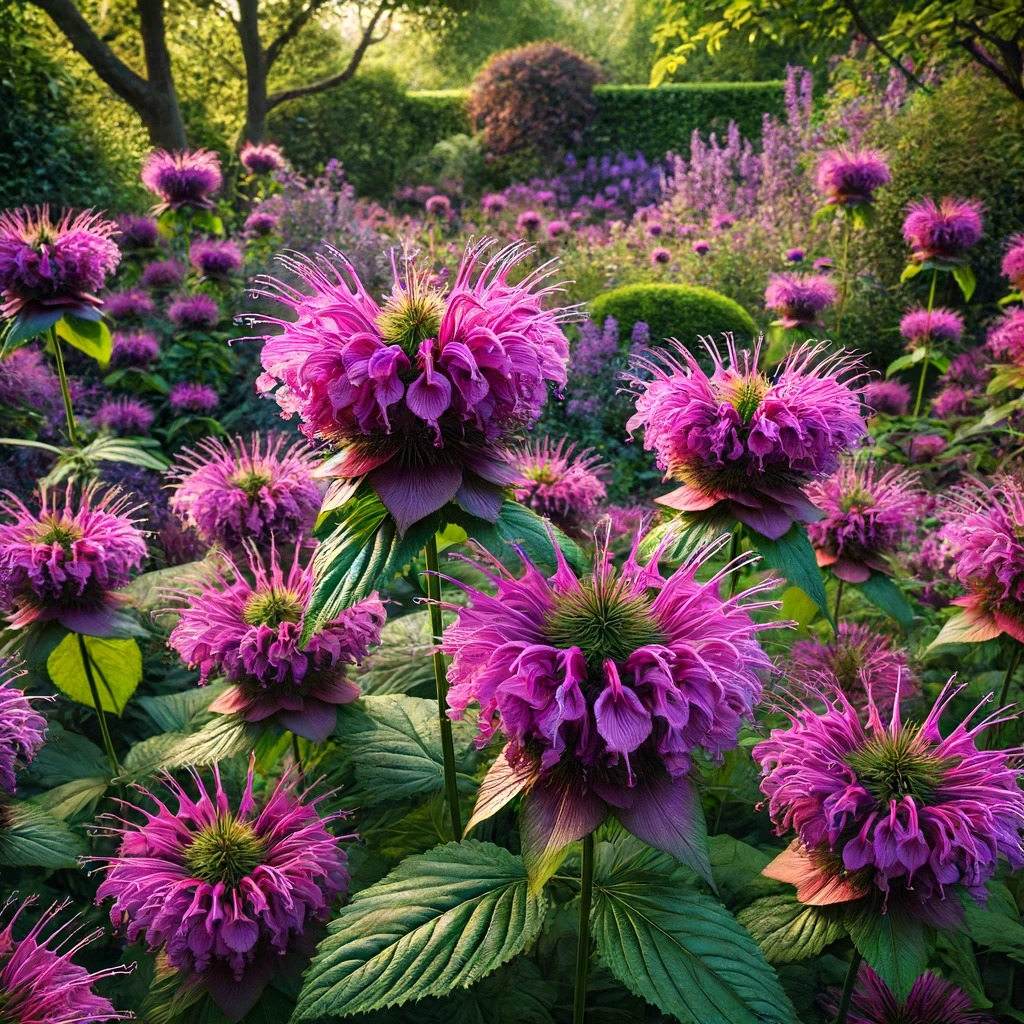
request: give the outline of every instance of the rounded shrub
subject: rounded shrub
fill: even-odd
[[[735,301],[708,288],[668,283],[627,285],[607,292],[592,300],[589,305],[590,317],[600,325],[610,316],[619,324],[619,346],[628,346],[633,325],[638,322],[645,322],[650,330],[651,344],[657,346],[669,338],[675,338],[696,353],[699,349],[697,343],[700,336],[718,339],[724,333],[732,333],[738,342],[749,341],[757,331],[753,318]]]
[[[508,51],[494,57],[475,80],[469,95],[468,113],[475,127],[483,132],[486,149],[495,156],[504,157],[525,152],[541,153],[548,157],[561,154],[580,143],[595,111],[594,87],[601,79],[600,69],[576,53],[555,43],[543,42]]]

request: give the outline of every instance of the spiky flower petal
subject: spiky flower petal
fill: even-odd
[[[814,324],[822,311],[835,303],[838,295],[836,287],[829,277],[819,274],[780,273],[771,275],[765,294],[765,305],[779,314],[777,325],[787,329],[793,329]]]
[[[250,174],[258,175],[269,174],[281,169],[285,164],[284,156],[279,147],[271,143],[261,143],[245,142],[239,154],[239,158],[242,165]]]
[[[828,203],[832,205],[854,205],[873,202],[875,191],[889,182],[891,177],[888,165],[883,155],[875,150],[841,146],[834,150],[826,151],[819,162],[816,173],[817,188],[828,197]]]
[[[171,153],[158,149],[151,153],[143,167],[141,177],[143,184],[161,199],[158,209],[190,207],[200,209],[210,209],[215,205],[212,197],[221,187],[223,180],[219,159],[215,153],[204,149]]]
[[[168,401],[172,411],[176,416],[188,413],[207,415],[213,412],[219,403],[217,393],[209,386],[192,382],[180,382],[172,387],[168,396]]]
[[[32,707],[32,701],[40,699],[26,696],[16,683],[25,673],[20,663],[14,659],[0,657],[0,788],[10,794],[14,794],[16,787],[16,770],[29,764],[43,745],[47,728],[47,720]]]
[[[911,259],[917,262],[936,261],[951,263],[960,262],[968,250],[976,244],[983,234],[982,204],[978,201],[946,196],[937,204],[932,198],[928,197],[910,205],[903,226],[904,239],[912,248]]]

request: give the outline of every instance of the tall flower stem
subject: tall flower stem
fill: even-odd
[[[998,707],[1002,708],[1006,706],[1013,677],[1020,663],[1022,652],[1024,648],[1019,642],[1014,642],[1013,651],[1003,679],[998,703]]]
[[[61,344],[55,324],[49,330],[49,335],[53,349],[61,390],[66,417],[69,442],[72,447],[77,447],[78,443],[73,410],[67,374],[64,362]]]
[[[844,582],[842,579],[838,579],[833,616],[837,629],[840,621],[841,602],[843,593]]]
[[[587,979],[590,953],[590,933],[589,926],[593,892],[594,856],[594,835],[590,833],[584,837],[581,873],[581,884],[579,914],[579,924],[572,1024],[583,1024],[585,1016]]]
[[[840,268],[840,278],[836,308],[836,325],[835,332],[837,341],[841,341],[841,326],[846,303],[849,291],[849,247],[852,228],[849,216],[844,213],[842,223],[842,234]]]
[[[92,661],[83,635],[79,633],[77,637],[80,654],[94,707],[97,714],[104,747],[109,761],[112,774],[115,777],[121,774],[121,767],[116,756],[108,726],[101,702],[95,678]]]
[[[740,551],[742,527],[736,526],[733,531],[730,542],[729,559],[730,565],[739,555]],[[738,582],[739,572],[732,572],[730,582],[730,597],[735,596]]]
[[[853,953],[843,986],[837,1013],[835,1024],[846,1024],[853,991],[862,960],[860,952],[855,949]]]
[[[291,734],[291,749],[296,771],[300,780],[304,780],[304,769],[300,749],[298,736],[293,731]]]
[[[447,670],[444,656],[440,648],[443,630],[438,553],[436,536],[431,536],[425,547],[425,558],[427,567],[426,582],[432,636],[435,647],[433,661],[443,759],[445,786],[454,840],[459,841],[462,837],[462,826],[457,787],[452,723],[447,714],[447,695],[448,691]]]
[[[931,315],[934,305],[937,281],[938,269],[933,269],[927,309],[928,319],[928,334],[925,341],[925,355],[922,361],[922,369],[917,392],[913,415],[917,418],[920,412],[927,375],[930,364],[930,345],[931,341],[930,330]]]

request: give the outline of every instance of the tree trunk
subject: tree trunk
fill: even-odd
[[[239,18],[236,25],[245,64],[247,92],[246,105],[246,120],[241,141],[263,142],[266,136],[267,120],[267,89],[268,69],[266,56],[261,43],[259,27],[259,0],[239,0]]]

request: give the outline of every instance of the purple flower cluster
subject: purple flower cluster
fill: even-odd
[[[246,142],[241,149],[239,156],[241,164],[250,174],[257,175],[270,174],[284,167],[285,163],[284,155],[278,147],[271,143],[260,143]]]
[[[183,296],[175,300],[167,310],[168,319],[176,326],[185,330],[206,330],[214,328],[220,320],[220,310],[215,300],[204,292],[189,296]]]
[[[1001,273],[1017,291],[1024,291],[1024,233],[1019,233],[1010,237],[1007,243],[1006,250],[1001,265]]]
[[[1012,307],[989,329],[985,348],[997,362],[1024,367],[1024,307]]]
[[[159,234],[157,222],[150,217],[126,215],[118,219],[119,243],[123,249],[142,250],[154,248],[158,240]]]
[[[261,237],[269,234],[277,229],[279,219],[274,213],[256,208],[247,218],[244,225],[244,230],[254,236]]]
[[[933,308],[931,311],[918,307],[907,311],[900,323],[900,333],[910,345],[915,346],[927,341],[954,344],[961,339],[964,329],[964,321],[962,316],[955,311],[942,307]]]
[[[513,462],[522,479],[515,487],[516,499],[549,519],[569,534],[578,536],[586,531],[599,505],[607,496],[604,478],[610,468],[590,448],[577,452],[575,444],[567,444],[564,438],[555,444],[548,438],[543,438],[515,453]]]
[[[776,323],[783,328],[792,329],[808,326],[814,323],[822,311],[835,303],[837,299],[836,285],[825,275],[813,274],[781,273],[771,275],[765,291],[765,303],[767,308],[778,313],[779,317]]]
[[[160,348],[158,339],[154,334],[146,332],[115,332],[113,336],[113,345],[111,359],[111,368],[136,368],[143,369],[160,358]]]
[[[915,981],[905,1002],[899,1001],[875,972],[868,965],[862,965],[850,1003],[847,1024],[999,1024],[989,1013],[973,1010],[971,997],[955,985],[934,973],[923,974]],[[838,1010],[838,1002],[834,997],[823,1001],[825,1008],[833,1014]]]
[[[209,415],[217,408],[219,401],[217,394],[211,387],[202,384],[189,382],[180,382],[172,387],[167,398],[172,411],[176,415],[181,415],[189,413],[201,415]]]
[[[235,243],[229,241],[196,240],[190,248],[190,260],[195,270],[206,277],[217,278],[224,278],[240,272],[244,264],[244,258],[241,251]]]
[[[862,397],[868,409],[875,415],[903,416],[908,413],[912,396],[909,386],[901,382],[890,380],[879,380],[870,382],[864,386]]]
[[[140,321],[155,315],[156,309],[153,299],[144,291],[137,289],[129,289],[122,291],[109,293],[104,300],[104,307],[106,315],[114,321]]]
[[[219,159],[216,154],[204,149],[171,153],[159,149],[152,152],[142,168],[141,177],[143,184],[161,199],[158,209],[179,209],[185,207],[200,209],[212,209],[214,205],[212,197],[221,187],[223,180]]]
[[[816,173],[817,188],[826,196],[830,205],[848,206],[873,202],[875,191],[889,182],[891,175],[887,162],[880,152],[870,149],[859,149],[842,146],[834,150],[826,151],[819,162]]]
[[[22,347],[12,352],[0,362],[0,415],[16,408],[29,408],[39,413],[48,420],[55,420],[62,412],[62,402],[59,379],[50,369],[41,352],[36,347]]]
[[[92,416],[92,422],[98,428],[119,436],[140,436],[145,435],[154,422],[155,414],[151,407],[140,400],[129,397],[120,397],[103,401]]]
[[[961,261],[968,250],[977,243],[983,233],[982,204],[978,201],[945,196],[938,204],[929,197],[910,205],[903,226],[904,239],[912,249],[911,259],[917,262],[934,261],[953,263]]]
[[[185,267],[175,259],[149,263],[143,270],[139,281],[143,287],[151,289],[164,290],[176,287],[185,279]]]
[[[445,195],[433,195],[426,199],[424,206],[425,210],[428,215],[444,219],[449,219],[452,215],[452,209],[451,200]]]
[[[16,789],[16,771],[30,763],[44,743],[48,725],[47,720],[32,707],[32,700],[41,699],[28,697],[17,684],[17,680],[25,674],[19,663],[9,658],[0,657],[0,789],[13,796]]]

